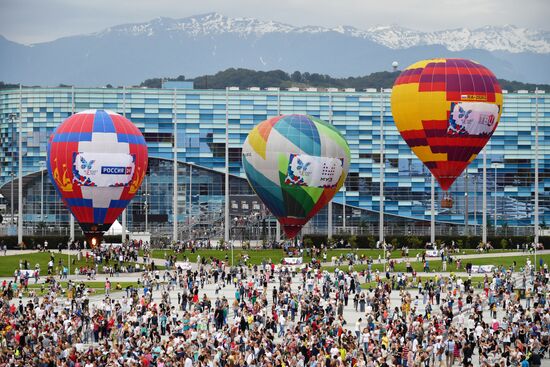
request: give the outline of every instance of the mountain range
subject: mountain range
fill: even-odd
[[[10,41],[0,35],[0,80],[31,85],[56,85],[60,83],[82,86],[125,85],[134,84],[151,77],[193,76],[210,73],[231,67],[240,67],[261,70],[280,69],[289,72],[297,70],[327,74],[339,77],[368,74],[375,71],[390,70],[392,61],[397,61],[403,67],[421,59],[436,57],[463,57],[473,59],[490,68],[498,78],[537,83],[550,83],[550,32],[517,27],[511,25],[423,32],[405,28],[396,25],[373,27],[364,30],[348,26],[332,27],[308,26],[298,27],[278,22],[246,18],[230,18],[215,12],[181,19],[157,18],[145,23],[118,25],[95,33],[62,38],[49,42],[25,45]]]

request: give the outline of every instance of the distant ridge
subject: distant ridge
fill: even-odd
[[[391,70],[391,63],[397,60],[402,68],[418,60],[435,57],[462,57],[476,60],[491,69],[498,78],[535,83],[550,83],[550,32],[522,28],[509,25],[500,27],[490,26],[473,29],[458,29],[429,32],[421,32],[396,26],[379,26],[363,30],[347,26],[329,28],[317,26],[298,27],[274,21],[264,21],[251,18],[230,18],[215,12],[181,19],[157,18],[148,22],[115,26],[95,33],[61,38],[54,41],[28,45],[18,44],[0,36],[0,80],[10,83],[51,86],[63,83],[82,86],[127,85],[136,84],[149,78],[177,75],[204,75],[231,68],[243,68],[266,71],[279,69],[288,73],[298,69],[342,79],[351,75],[364,75],[382,70]]]
[[[262,88],[275,87],[283,88],[296,87],[305,88],[309,87],[326,88],[353,88],[360,90],[368,88],[391,88],[400,72],[375,72],[364,76],[341,78],[334,78],[328,75],[296,71],[290,74],[280,70],[260,71],[230,68],[212,75],[204,75],[189,79],[182,75],[175,78],[167,78],[163,80],[193,80],[195,89],[223,89],[227,87],[236,87],[243,88],[258,87]],[[532,91],[538,89],[550,91],[550,84],[535,84],[499,79],[501,88],[509,91],[526,90]],[[138,85],[139,87],[160,88],[162,84],[163,78],[152,78],[144,81]]]

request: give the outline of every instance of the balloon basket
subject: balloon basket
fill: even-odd
[[[449,196],[445,196],[441,201],[441,207],[444,208],[449,209],[453,207],[453,199]]]
[[[100,246],[103,239],[103,234],[99,233],[85,233],[85,235],[87,242],[92,249],[96,247],[96,246]]]

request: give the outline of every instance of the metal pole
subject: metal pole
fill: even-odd
[[[73,241],[74,241],[75,237],[75,224],[74,217],[71,211],[69,211],[70,229],[70,240]]]
[[[327,236],[328,240],[332,239],[333,235],[333,208],[332,199],[331,199],[328,204],[328,208],[327,219],[328,229],[327,227],[328,232]],[[329,93],[329,124],[332,125],[333,123],[333,114],[332,99],[332,95],[333,94]]]
[[[435,179],[432,173],[431,176],[431,206],[430,210],[431,214],[430,238],[430,242],[432,246],[435,244]]]
[[[234,265],[234,240],[235,239],[231,240],[231,267],[235,266]]]
[[[539,228],[539,142],[538,119],[538,88],[536,88],[535,93],[535,177],[534,204],[535,208],[534,213],[534,241],[536,245],[538,244],[540,231]],[[536,248],[535,250],[535,257],[536,255]],[[535,271],[536,269],[536,264],[535,265]]]
[[[482,243],[485,244],[487,243],[487,181],[487,157],[486,146],[483,150],[483,165],[482,188]]]
[[[122,213],[121,218],[121,224],[122,228],[121,237],[121,242],[125,244],[126,235],[127,215],[126,208],[125,208]],[[126,89],[124,85],[123,88],[123,116],[126,117]]]
[[[69,209],[69,228],[70,240],[74,242],[75,236],[75,224],[74,217],[71,211]],[[71,89],[71,115],[74,115],[75,111],[75,93],[74,86],[72,86]]]
[[[12,227],[15,223],[14,204],[14,196],[15,166],[15,143],[14,129],[15,123],[14,125],[15,114],[10,114],[8,117],[11,127],[11,142],[12,140],[11,149],[11,182],[10,186],[11,194],[11,221]]]
[[[178,153],[177,144],[178,127],[177,120],[177,100],[176,102],[177,92],[175,88],[173,91],[173,131],[174,129],[173,138],[173,204],[173,228],[172,239],[175,244],[178,240],[178,160],[177,151]]]
[[[189,191],[188,216],[189,236],[190,241],[192,237],[192,196],[193,198],[192,189],[192,166],[193,165],[189,164]]]
[[[281,239],[281,230],[280,223],[276,218],[276,233],[275,238],[276,242],[279,242]],[[281,103],[280,105],[281,97],[280,90],[278,90],[277,93],[277,113],[279,117],[281,114]]]
[[[229,240],[230,226],[229,209],[229,147],[228,149],[229,141],[229,117],[228,110],[229,94],[229,90],[226,86],[226,110],[225,133],[225,188],[224,192],[225,200],[225,216],[224,241],[227,243]]]
[[[465,205],[465,230],[464,232],[467,237],[469,234],[469,205],[468,186],[468,174],[466,171],[465,178],[465,192],[464,197]]]
[[[381,246],[384,242],[384,164],[385,166],[384,157],[384,102],[383,87],[380,90],[380,175],[379,198],[379,203],[380,207],[379,212],[379,240]],[[384,254],[385,252],[385,245],[384,247]],[[386,256],[384,260],[386,261]]]
[[[346,231],[346,187],[347,186],[343,185],[343,205],[342,209],[343,217],[343,228],[344,234]]]
[[[43,174],[44,170],[43,165],[44,162],[40,162],[41,176],[41,186],[40,195],[41,199],[40,212],[40,219],[43,223],[44,219],[44,211],[43,213],[44,205],[44,185]]]
[[[495,179],[494,186],[494,234],[496,237],[497,231],[497,168],[498,168],[496,164],[495,167],[495,174],[494,181]]]
[[[145,179],[145,222],[145,232],[148,233],[148,209],[149,205],[148,198],[149,195],[148,190],[148,177],[146,174]]]
[[[19,176],[18,191],[18,244],[22,244],[23,240],[23,176],[23,161],[22,132],[22,86],[20,83],[19,88],[20,91],[19,96],[19,125],[18,148],[19,153],[18,156],[18,165],[19,163],[18,172]]]
[[[474,203],[473,201],[474,207],[474,236],[477,236],[477,172],[474,176]]]

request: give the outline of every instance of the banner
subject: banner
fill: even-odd
[[[450,110],[449,123],[447,133],[451,135],[459,134],[460,135],[487,135],[492,133],[496,126],[496,122],[498,119],[499,107],[495,104],[479,102],[452,102]]]
[[[192,269],[190,263],[188,262],[176,262],[175,265],[176,268],[180,268],[185,271],[187,270],[191,270]]]
[[[35,270],[30,270],[21,269],[20,272],[20,277],[24,278],[27,274],[29,278],[35,277],[34,276]]]
[[[480,265],[472,265],[471,271],[473,272],[471,273],[490,273],[493,271],[494,265],[484,265],[478,266]]]
[[[73,173],[74,177],[73,181],[80,186],[111,187],[127,186],[132,179],[134,172],[135,165],[133,156],[125,153],[98,153],[92,152],[84,153],[80,152],[73,155]]]
[[[283,258],[282,264],[287,265],[301,265],[303,262],[303,258],[301,257],[287,257]]]
[[[285,180],[286,184],[312,187],[327,188],[331,188],[336,187],[343,173],[343,158],[320,157],[303,154],[290,154],[287,172],[287,176]]]
[[[426,250],[426,256],[431,257],[438,257],[439,255],[439,250]]]

